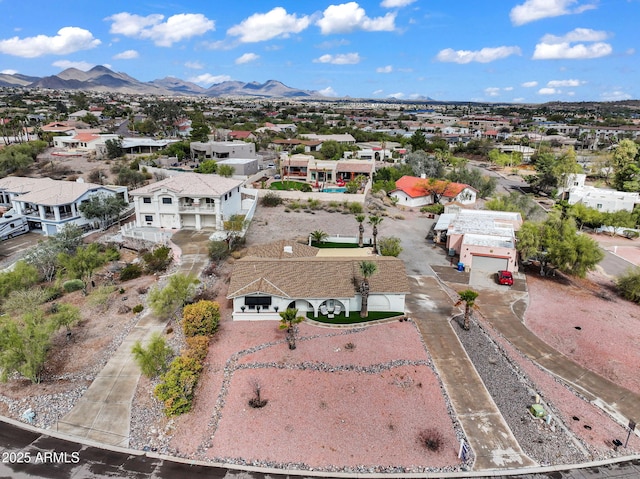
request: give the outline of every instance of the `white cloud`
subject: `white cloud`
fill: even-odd
[[[604,92],[600,95],[603,101],[616,101],[629,100],[633,98],[630,94],[619,89],[610,91]]]
[[[533,60],[566,59],[592,59],[610,55],[613,50],[610,44],[600,42],[587,45],[581,43],[572,46],[568,43],[561,43],[551,44],[542,42],[536,45],[533,56]]]
[[[74,68],[84,71],[88,71],[96,65],[85,61],[78,61],[60,60],[52,63],[53,66],[63,69]]]
[[[371,94],[376,95],[380,95],[384,93],[384,90],[380,89],[376,90]]]
[[[437,60],[441,62],[453,62],[463,64],[473,62],[486,63],[505,58],[512,55],[521,55],[521,49],[516,46],[500,46],[502,47],[488,48],[484,48],[478,51],[458,50],[457,51],[450,48],[442,50],[437,54]]]
[[[370,18],[366,15],[366,11],[355,2],[350,2],[338,5],[331,5],[324,10],[323,15],[315,24],[320,27],[322,34],[348,33],[356,30],[373,31],[395,31],[395,13],[387,13],[384,17]]]
[[[387,65],[385,66],[376,68],[376,72],[379,73],[390,73],[393,71],[393,67],[391,65]]]
[[[0,74],[14,75],[18,73],[18,71],[17,70],[9,69],[4,69],[6,70],[2,70],[1,69]]]
[[[201,62],[195,61],[188,61],[184,64],[186,68],[192,69],[199,70],[204,68],[204,66]]]
[[[572,8],[573,5],[578,3],[578,0],[526,0],[523,4],[515,6],[510,13],[510,19],[514,25],[521,25],[541,19],[571,14],[578,14],[588,10],[596,8],[595,4],[585,3]]]
[[[538,90],[538,94],[543,95],[552,95],[561,93],[561,91],[555,88],[544,87]]]
[[[299,18],[294,14],[287,14],[287,11],[281,7],[277,7],[264,14],[257,13],[244,20],[239,24],[232,27],[227,30],[227,34],[233,36],[238,36],[241,42],[246,43],[260,42],[279,37],[286,38],[293,34],[299,33],[307,28],[310,24],[310,19],[307,15]]]
[[[337,55],[325,54],[318,58],[313,60],[314,63],[327,63],[340,65],[349,64],[358,64],[361,60],[358,53],[348,53],[346,54],[335,54]]]
[[[514,88],[509,86],[510,87],[504,87],[503,90],[507,92],[513,91]]]
[[[260,58],[258,54],[252,53],[245,53],[239,57],[235,60],[235,64],[244,64],[252,62]]]
[[[233,78],[227,75],[214,75],[207,73],[193,77],[189,78],[188,81],[204,86],[209,86],[209,85],[221,83],[225,81],[229,81]]]
[[[487,87],[489,88],[485,88],[484,91],[487,96],[494,97],[499,96],[500,92],[501,89],[497,87]]]
[[[385,8],[401,8],[409,5],[415,2],[417,0],[383,0],[380,5]]]
[[[135,50],[127,50],[113,56],[113,59],[118,59],[122,60],[123,59],[125,60],[130,59],[134,59],[139,57],[139,53]]]
[[[596,42],[606,40],[609,36],[608,32],[584,28],[577,28],[562,36],[557,36],[549,34],[542,37],[541,42],[552,44],[557,43],[591,42]]]
[[[102,42],[94,37],[90,31],[76,27],[64,27],[59,30],[55,36],[38,35],[34,37],[28,37],[24,38],[14,37],[0,41],[0,53],[27,58],[34,58],[49,54],[58,55],[64,55],[83,50],[95,48]]]
[[[521,84],[521,86],[526,88],[530,88],[538,86],[538,82],[536,81],[529,81]]]
[[[547,87],[553,87],[551,88],[562,87],[576,87],[581,85],[585,83],[584,81],[574,79],[571,79],[567,80],[552,80],[547,83]]]
[[[317,45],[316,47],[320,49],[326,49],[324,50],[336,48],[342,46],[346,46],[350,44],[349,40],[345,39],[337,39],[335,40],[331,40],[325,41]]]
[[[405,94],[401,92],[395,92],[397,93],[393,93],[386,96],[390,98],[401,99],[405,97]]]
[[[126,12],[122,12],[106,18],[112,22],[110,33],[141,39],[150,39],[158,46],[169,47],[178,42],[202,35],[211,30],[215,30],[215,22],[200,14],[177,14],[167,18],[166,22],[163,22],[165,16],[158,14],[154,14],[144,17]]]
[[[329,97],[337,97],[338,95],[336,91],[331,87],[330,86],[318,91],[321,95]]]

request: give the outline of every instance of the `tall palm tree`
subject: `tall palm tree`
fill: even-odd
[[[459,299],[454,306],[458,306],[463,303],[465,304],[465,311],[464,316],[463,329],[468,330],[470,329],[470,318],[472,309],[475,305],[475,301],[479,294],[476,291],[469,289],[459,292]]]
[[[312,241],[313,242],[317,243],[321,243],[325,241],[327,239],[328,235],[327,233],[321,230],[315,230],[310,234]]]
[[[280,322],[279,329],[283,330],[287,329],[287,340],[290,350],[296,349],[296,345],[295,341],[296,337],[296,329],[297,329],[295,325],[303,321],[304,317],[298,315],[298,309],[292,308],[287,308],[286,310],[279,313],[281,318]]]
[[[366,218],[364,214],[358,214],[354,217],[359,224],[359,228],[358,245],[360,248],[363,247],[363,241],[364,227],[363,222],[364,222]]]
[[[361,302],[361,306],[360,317],[365,319],[368,315],[368,299],[370,287],[369,286],[369,278],[376,273],[378,268],[376,263],[371,261],[360,261],[359,266],[360,272],[363,278],[363,280],[360,286]]]
[[[373,244],[374,252],[376,253],[378,252],[377,245],[377,237],[378,231],[377,226],[382,222],[384,218],[381,217],[376,215],[371,215],[368,220],[369,222],[373,227]]]

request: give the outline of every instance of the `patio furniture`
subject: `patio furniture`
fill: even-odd
[[[321,314],[326,315],[328,315],[328,310],[326,305],[324,304],[320,306],[320,310]]]
[[[341,306],[340,304],[336,304],[334,310],[334,314],[336,315],[340,314],[341,310]]]

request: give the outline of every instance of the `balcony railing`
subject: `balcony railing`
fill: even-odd
[[[179,204],[179,211],[200,211],[211,212],[215,210],[215,205],[204,203],[199,204]]]

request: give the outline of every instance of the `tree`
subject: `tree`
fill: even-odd
[[[203,160],[194,170],[194,172],[204,174],[211,174],[216,173],[218,169],[217,162],[214,160]]]
[[[638,146],[631,140],[626,139],[621,141],[615,149],[612,156],[614,175],[614,185],[616,189],[623,191],[640,191],[640,168],[636,159],[638,152]]]
[[[101,266],[107,261],[107,256],[100,251],[100,247],[96,242],[85,246],[79,247],[73,255],[61,252],[58,256],[58,261],[65,271],[67,277],[74,279],[78,279],[82,280],[85,286],[82,291],[86,294],[86,285],[90,280],[95,269]]]
[[[192,299],[195,292],[195,287],[198,281],[195,277],[178,273],[169,277],[168,284],[162,289],[155,287],[150,291],[148,301],[153,312],[159,317],[165,319],[175,315],[183,308],[186,303]]]
[[[88,219],[99,219],[102,227],[112,224],[117,219],[119,220],[121,212],[128,206],[124,199],[119,196],[104,194],[92,195],[87,201],[84,201],[79,207],[80,212]]]
[[[376,254],[378,252],[377,245],[377,237],[378,231],[377,226],[382,222],[384,218],[381,217],[376,215],[371,215],[368,219],[369,224],[371,224],[373,228],[372,232],[373,236],[373,249]]]
[[[397,257],[402,252],[403,248],[402,249],[400,238],[394,237],[385,237],[380,239],[379,243],[380,251],[381,256],[390,256]]]
[[[217,169],[217,171],[220,176],[228,178],[232,177],[235,173],[235,169],[230,165],[219,165]]]
[[[370,261],[361,261],[359,264],[360,273],[363,279],[359,289],[361,296],[361,306],[360,317],[364,318],[368,317],[368,301],[370,289],[369,279],[377,272],[378,268],[377,263]]]
[[[463,329],[468,330],[470,329],[470,318],[472,309],[475,305],[475,301],[479,295],[477,292],[470,289],[459,292],[459,299],[454,306],[458,306],[463,303],[465,304],[465,308],[463,324]]]
[[[358,232],[359,230],[358,238],[358,245],[361,249],[363,247],[363,243],[364,227],[363,222],[364,222],[366,218],[364,214],[358,214],[354,216],[356,217],[355,218],[358,223]]]
[[[203,122],[198,121],[194,121],[191,125],[190,141],[195,142],[208,142],[208,136],[211,132],[210,127]]]
[[[423,130],[420,129],[415,131],[411,137],[408,142],[411,147],[413,152],[422,151],[427,151],[427,143],[425,135]]]
[[[322,243],[327,240],[328,235],[327,233],[321,230],[315,230],[310,234],[312,241],[312,243],[316,243],[317,244]]]
[[[154,378],[164,373],[167,369],[167,363],[173,353],[172,349],[167,345],[165,339],[157,332],[152,334],[146,348],[142,346],[141,340],[136,341],[131,351],[136,362],[144,375],[150,378]]]
[[[19,260],[10,271],[0,272],[0,298],[6,298],[10,292],[18,290],[23,290],[31,287],[38,282],[39,278],[38,272],[36,268],[22,260]]]
[[[434,155],[430,155],[423,151],[415,151],[406,155],[406,164],[410,166],[414,175],[419,177],[424,176],[430,178],[441,178],[444,176],[445,168],[443,163]]]
[[[304,317],[298,315],[298,309],[292,308],[287,308],[286,310],[279,313],[281,318],[280,322],[279,329],[287,331],[287,340],[290,350],[296,349],[296,331],[297,329],[296,325],[304,320]]]
[[[105,146],[107,154],[107,159],[114,159],[119,158],[124,156],[124,151],[122,147],[122,141],[118,139],[110,139],[105,141]]]

